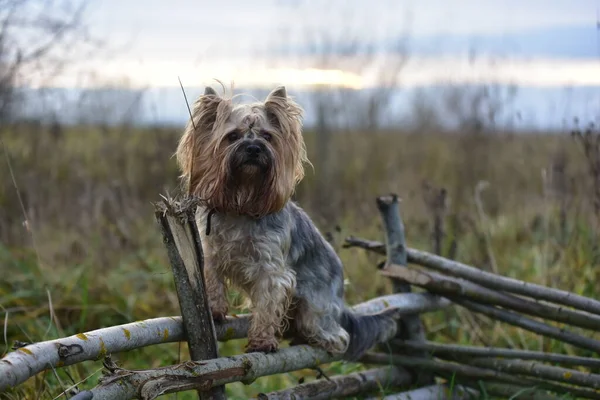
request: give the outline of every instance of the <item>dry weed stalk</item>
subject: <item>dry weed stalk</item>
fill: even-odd
[[[579,143],[584,153],[588,171],[589,177],[591,181],[591,197],[595,218],[595,233],[597,234],[600,227],[600,130],[596,127],[594,123],[591,123],[584,129],[577,126],[571,133],[572,137]],[[574,121],[578,126],[578,120]]]
[[[446,235],[445,226],[445,220],[449,206],[449,201],[447,190],[443,187],[435,187],[425,180],[422,184],[423,197],[425,204],[432,219],[432,234],[433,252],[438,255],[442,255],[444,239]]]

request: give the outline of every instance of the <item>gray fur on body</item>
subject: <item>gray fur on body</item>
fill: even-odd
[[[198,210],[197,219],[203,245],[209,299],[214,314],[227,314],[227,306],[223,297],[227,283],[243,290],[248,297],[253,315],[255,330],[273,326],[279,335],[286,331],[298,341],[316,345],[334,353],[344,353],[344,359],[354,360],[371,347],[395,332],[397,325],[389,311],[373,315],[357,315],[344,305],[344,279],[342,263],[335,251],[318,230],[306,213],[295,202],[289,201],[282,210],[257,219],[251,217],[213,213],[210,218],[210,234],[206,235],[208,210],[202,208]],[[265,337],[271,336],[270,332],[266,332]]]

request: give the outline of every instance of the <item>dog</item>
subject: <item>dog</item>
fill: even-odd
[[[233,285],[247,296],[251,316],[246,352],[277,352],[280,339],[292,337],[292,344],[303,343],[318,347],[347,360],[356,360],[368,349],[397,332],[396,316],[391,309],[372,315],[358,315],[344,305],[343,267],[339,257],[308,216],[291,198],[297,185],[304,177],[304,166],[309,163],[302,133],[303,109],[288,95],[285,86],[279,86],[270,92],[264,101],[247,104],[237,104],[208,87],[193,105],[190,118],[180,139],[175,153],[183,182],[201,202],[196,214],[205,260],[204,274],[208,299],[214,321],[223,320],[228,312],[227,285]]]

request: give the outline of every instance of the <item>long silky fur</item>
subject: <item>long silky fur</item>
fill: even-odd
[[[234,105],[230,99],[219,96],[210,88],[196,102],[192,113],[194,124],[189,122],[178,146],[177,157],[183,178],[193,193],[205,201],[196,214],[205,257],[205,275],[209,300],[213,317],[222,318],[228,313],[227,286],[235,286],[247,295],[253,316],[248,333],[248,351],[275,351],[280,337],[292,332],[294,338],[342,355],[346,360],[356,360],[368,349],[396,332],[397,327],[394,309],[371,315],[354,314],[344,303],[344,275],[341,260],[305,212],[290,199],[297,184],[304,176],[304,164],[309,164],[302,135],[302,108],[286,95],[285,88],[279,87],[272,91],[263,103]],[[246,146],[260,144],[262,164],[247,164]],[[231,132],[236,132],[236,138],[226,139]],[[210,235],[205,229],[210,224]]]

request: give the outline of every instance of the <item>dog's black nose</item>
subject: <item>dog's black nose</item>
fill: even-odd
[[[252,145],[248,145],[245,150],[248,155],[254,157],[258,156],[260,154],[261,150],[260,146],[255,144],[250,144]]]

